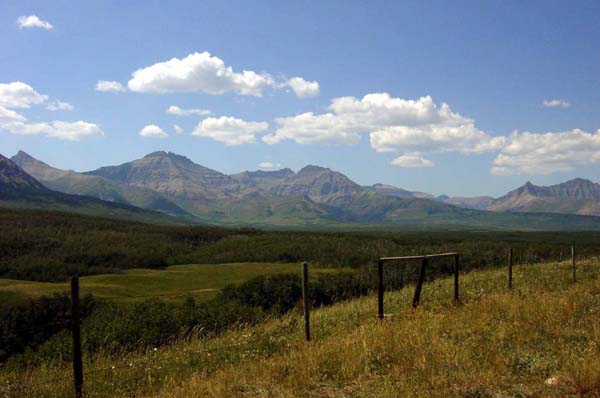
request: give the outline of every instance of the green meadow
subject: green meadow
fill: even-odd
[[[116,274],[107,274],[81,277],[80,282],[80,295],[91,294],[98,299],[109,299],[121,302],[139,302],[151,297],[159,296],[164,299],[179,299],[189,295],[202,300],[207,300],[213,297],[224,287],[231,284],[237,285],[254,277],[269,274],[300,272],[300,264],[290,263],[231,263],[227,264],[196,264],[171,266],[161,270],[147,269],[132,269]],[[0,300],[18,300],[24,297],[38,297],[55,293],[69,291],[69,282],[54,283],[4,279],[0,279]],[[337,272],[332,268],[314,268],[314,272]]]

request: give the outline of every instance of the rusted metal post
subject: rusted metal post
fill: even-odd
[[[420,300],[420,296],[425,277],[425,272],[428,260],[425,256],[422,260],[420,269],[419,278],[417,282],[413,299],[412,307],[415,308],[418,306]]]
[[[73,348],[72,353],[74,382],[75,398],[83,398],[83,370],[82,357],[81,342],[80,319],[79,288],[79,277],[71,277],[71,320],[72,342]]]
[[[457,253],[455,257],[454,272],[454,298],[455,302],[459,302],[459,256]]]
[[[308,292],[308,263],[304,262],[302,265],[302,283],[303,303],[304,311],[305,327],[306,341],[311,341],[310,320],[310,312]]]
[[[379,259],[377,263],[378,269],[378,318],[383,320],[384,314],[384,292],[383,269],[383,260]]]
[[[509,248],[508,257],[508,288],[511,289],[512,289],[512,283],[513,263],[513,252],[512,248]]]
[[[572,267],[572,278],[573,282],[576,282],[577,281],[576,274],[576,251],[574,243],[571,247]]]

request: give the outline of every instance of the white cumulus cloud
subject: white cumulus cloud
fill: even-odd
[[[29,108],[33,105],[39,105],[47,102],[48,96],[39,93],[26,83],[18,82],[0,84],[0,130],[19,135],[44,135],[48,137],[71,141],[78,141],[84,138],[92,136],[101,136],[105,134],[97,124],[80,121],[72,122],[66,121],[58,121],[29,123],[26,117],[12,109]],[[55,101],[46,105],[47,109],[54,110],[62,109],[67,110],[73,109],[72,105],[61,101]]]
[[[174,123],[173,128],[176,134],[182,134],[184,133],[184,129],[178,125]]]
[[[27,28],[39,28],[47,30],[53,29],[53,25],[47,21],[41,19],[35,15],[30,15],[28,16],[21,16],[17,18],[17,24],[20,29]]]
[[[188,116],[192,115],[205,116],[211,114],[211,111],[206,109],[183,109],[177,106],[173,105],[172,105],[167,108],[166,113],[173,115],[180,116]]]
[[[224,116],[217,118],[209,118],[205,119],[198,124],[192,133],[192,135],[211,138],[212,139],[224,143],[225,145],[232,146],[255,142],[257,134],[268,129],[269,125],[265,122],[253,122],[231,117]]]
[[[301,144],[320,143],[353,144],[359,141],[362,133],[369,133],[371,146],[378,152],[447,152],[454,151],[466,153],[473,152],[477,153],[496,150],[503,146],[503,137],[493,137],[476,128],[474,121],[452,111],[448,105],[443,103],[438,107],[428,95],[415,100],[410,100],[392,97],[386,93],[367,94],[361,99],[353,97],[341,97],[333,99],[328,108],[330,112],[322,114],[306,113],[290,117],[279,118],[275,120],[278,126],[275,132],[264,136],[263,141],[271,145],[285,140],[292,140]]]
[[[578,129],[561,132],[533,133],[527,132],[514,132],[508,137],[506,144],[493,162],[491,173],[497,175],[534,174],[550,174],[558,172],[565,172],[574,170],[578,166],[600,163],[600,129],[595,133],[591,133]]]
[[[406,168],[425,168],[432,167],[436,164],[430,160],[424,158],[418,153],[409,153],[404,155],[403,155],[396,158],[391,161],[391,164],[399,167]]]
[[[560,99],[554,99],[550,100],[544,100],[543,102],[543,106],[546,107],[554,107],[567,108],[571,105],[568,101]]]
[[[297,97],[301,98],[318,96],[319,92],[319,83],[315,81],[307,81],[300,77],[293,77],[285,83],[293,90]]]
[[[200,92],[214,95],[229,93],[251,96],[261,96],[266,88],[274,88],[291,87],[298,97],[312,96],[318,93],[319,86],[317,82],[309,82],[300,77],[295,77],[289,80],[277,79],[265,72],[257,72],[250,70],[234,71],[231,66],[227,66],[222,59],[207,52],[196,52],[181,58],[174,58],[145,67],[134,71],[126,86],[132,91],[146,93]]]
[[[57,100],[47,104],[46,109],[50,110],[51,111],[56,111],[65,110],[70,111],[74,109],[73,105],[67,102],[59,101],[61,100]]]
[[[139,133],[140,136],[150,138],[167,138],[168,134],[163,131],[159,126],[152,124],[151,124],[142,128]]]
[[[9,108],[28,108],[32,105],[44,103],[48,98],[48,96],[40,94],[27,84],[19,81],[8,83],[0,83],[0,105]]]
[[[125,87],[120,83],[116,81],[111,81],[101,80],[96,83],[95,89],[96,91],[105,92],[121,92],[126,91]]]

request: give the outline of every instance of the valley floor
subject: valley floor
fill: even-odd
[[[410,308],[411,288],[385,294],[387,318],[382,321],[376,320],[376,297],[369,296],[314,311],[312,319],[314,339],[311,343],[304,343],[302,317],[296,313],[253,327],[239,329],[214,339],[178,341],[167,347],[122,357],[101,355],[85,363],[86,397],[163,397],[167,398],[212,397],[564,397],[600,397],[600,259],[580,260],[577,283],[570,282],[570,263],[524,265],[515,267],[514,288],[510,292],[506,287],[506,272],[501,269],[471,272],[461,278],[461,305],[452,304],[452,279],[440,279],[425,285],[422,295],[422,306],[415,311]],[[3,389],[6,397],[63,397],[72,395],[70,367],[65,365],[33,367],[19,377],[13,373],[0,371],[0,386],[17,383],[21,388]]]

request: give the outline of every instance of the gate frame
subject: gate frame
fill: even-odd
[[[455,257],[454,271],[454,301],[459,302],[459,252],[450,252],[448,253],[435,254],[416,256],[386,257],[382,257],[377,260],[378,270],[378,318],[383,320],[384,314],[384,289],[383,266],[385,262],[390,262],[394,261],[403,262],[408,262],[412,260],[421,260],[419,278],[415,287],[415,292],[413,298],[412,307],[415,308],[418,306],[425,277],[425,273],[429,258],[430,259],[436,258]]]

